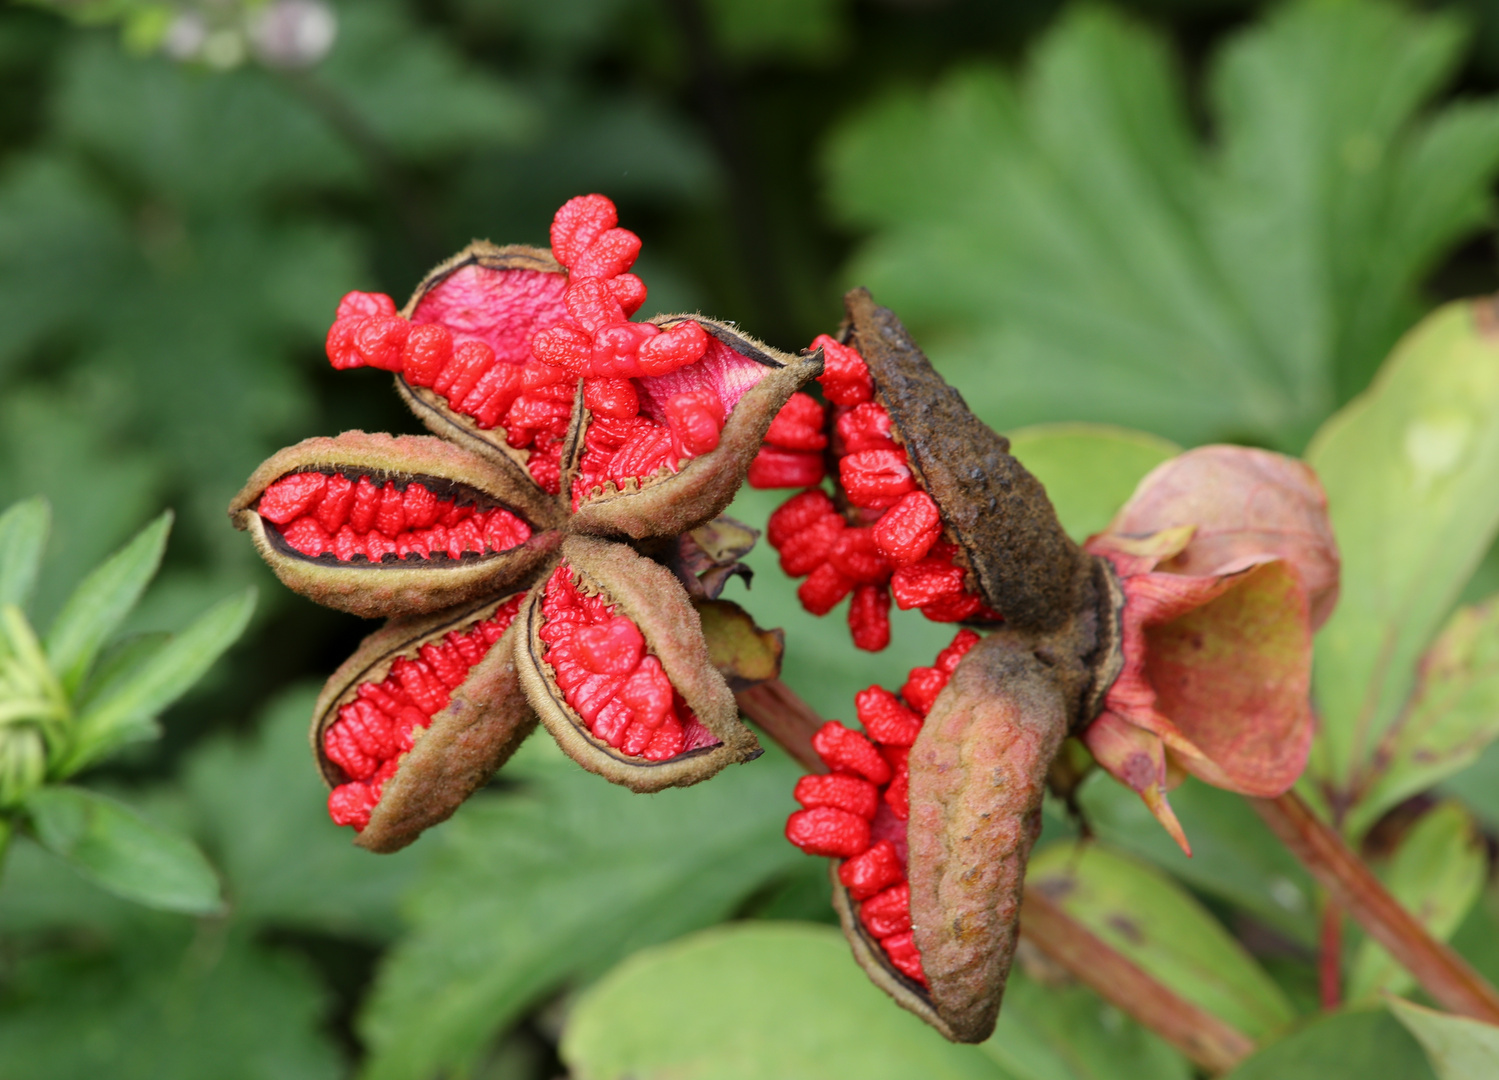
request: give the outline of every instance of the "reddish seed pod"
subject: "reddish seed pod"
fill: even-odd
[[[862,903],[860,907],[860,920],[871,934],[878,939],[906,933],[911,930],[910,904],[910,891],[908,883],[902,882],[886,889]]]
[[[893,505],[903,495],[915,489],[915,481],[902,449],[883,449],[862,451],[842,457],[839,462],[840,480],[851,504],[865,508],[883,508]]]
[[[824,407],[809,395],[803,392],[795,392],[772,421],[764,438],[764,442],[783,449],[801,451],[820,451],[826,448],[828,440],[823,430],[825,423]]]
[[[908,565],[925,557],[941,535],[941,521],[937,505],[925,491],[917,490],[906,494],[886,510],[874,527],[874,539],[877,547],[889,562],[896,566]]]
[[[839,405],[853,405],[872,400],[873,384],[867,365],[855,350],[840,344],[826,334],[816,337],[810,346],[814,349],[821,347],[824,352],[824,373],[818,379],[828,400]]]
[[[855,582],[842,574],[829,562],[823,562],[815,568],[798,589],[797,594],[802,605],[810,613],[817,616],[825,615],[854,588]]]
[[[827,721],[813,737],[813,746],[828,768],[858,774],[877,785],[884,785],[890,781],[892,773],[888,763],[865,736],[846,727],[837,721]]]
[[[801,776],[795,787],[794,796],[803,807],[809,809],[821,806],[830,806],[850,812],[866,819],[873,819],[878,808],[879,791],[873,784],[859,777],[837,773],[822,775]]]
[[[852,899],[856,901],[864,900],[903,880],[904,871],[893,843],[888,840],[880,840],[872,845],[867,851],[844,862],[839,869],[839,881],[847,888]]]
[[[391,297],[385,294],[352,291],[345,294],[338,306],[335,317],[338,321],[359,317],[395,316],[398,309]]]
[[[256,506],[257,512],[265,519],[279,525],[287,524],[314,508],[326,489],[328,477],[321,472],[303,472],[291,474],[276,481],[265,489]]]
[[[631,419],[639,414],[639,396],[634,384],[627,378],[594,378],[584,380],[584,403],[594,416],[616,419]],[[589,434],[593,433],[594,425],[590,425]]]
[[[414,386],[431,387],[439,374],[451,359],[453,348],[452,334],[448,328],[440,324],[429,323],[413,325],[406,339],[402,355],[402,371],[407,382]]]
[[[849,858],[859,855],[870,846],[870,823],[860,816],[832,807],[819,807],[813,809],[797,811],[788,818],[785,831],[787,839],[808,854],[836,858]]]
[[[882,585],[869,584],[856,587],[850,604],[848,619],[851,635],[856,647],[868,651],[877,652],[887,647],[890,641],[890,620],[889,613],[891,602],[889,590]]]
[[[783,488],[808,487],[821,483],[825,475],[825,461],[822,453],[789,451],[770,446],[762,446],[751,464],[747,477],[750,487],[760,490]]]
[[[907,747],[913,745],[921,728],[921,720],[894,695],[882,687],[872,686],[855,694],[856,709],[860,722],[873,740],[886,746]]]

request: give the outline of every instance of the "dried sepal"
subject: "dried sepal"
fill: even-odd
[[[700,618],[711,661],[735,692],[779,677],[785,645],[783,631],[778,628],[766,630],[758,626],[749,612],[736,603],[720,599],[693,598],[693,603]]]
[[[345,769],[330,758],[326,743],[329,729],[340,720],[340,710],[360,700],[362,687],[386,683],[398,663],[414,668],[422,663],[423,649],[498,617],[512,619],[458,686],[446,690],[448,701],[431,714],[426,725],[409,731],[410,749],[399,756],[399,765],[383,784],[367,822],[358,832],[354,843],[374,852],[393,852],[412,842],[425,829],[446,820],[467,797],[489,780],[536,727],[536,717],[518,684],[514,644],[517,634],[513,619],[524,594],[517,593],[429,616],[392,620],[362,642],[357,651],[329,677],[314,709],[311,733],[312,749],[326,784],[334,791],[351,780]]]
[[[693,784],[712,776],[729,763],[751,760],[761,753],[757,740],[739,719],[733,694],[711,660],[698,613],[671,571],[622,545],[575,535],[562,544],[562,565],[530,594],[519,621],[518,660],[521,682],[537,714],[564,750],[585,768],[640,793]],[[637,746],[637,724],[654,724],[657,733],[669,733],[671,723],[681,727],[676,743],[651,742]],[[641,698],[661,691],[672,695],[672,711],[663,721]],[[555,597],[574,597],[593,614],[577,619],[550,605]],[[589,656],[594,668],[573,670],[575,648],[597,648]],[[553,620],[563,629],[553,636],[545,628]],[[627,640],[612,652],[615,633]],[[599,639],[584,646],[585,630]],[[662,745],[680,747],[667,755]],[[587,720],[580,707],[594,713]],[[589,679],[587,690],[575,689]]]
[[[958,1042],[980,1042],[993,1031],[1018,934],[1018,917],[1026,864],[1037,835],[1047,772],[1068,730],[1068,696],[1030,644],[1004,630],[976,645],[963,660],[930,711],[911,751],[908,835],[908,871],[913,934],[928,985],[926,996],[944,1034]]]
[[[256,470],[228,508],[235,527],[249,532],[258,550],[285,585],[322,604],[369,618],[431,612],[473,600],[528,578],[560,543],[560,507],[530,484],[519,481],[454,445],[427,436],[396,436],[350,431],[335,437],[314,437],[276,453]],[[371,523],[366,487],[393,503],[386,510],[389,533]],[[309,488],[323,484],[305,508],[284,493],[303,475]],[[422,518],[399,507],[388,493],[422,495]],[[480,526],[461,522],[479,516],[495,527],[487,540]],[[264,503],[274,489],[279,498],[276,512]],[[462,514],[469,515],[451,527],[441,524]],[[440,516],[423,526],[435,505]]]
[[[666,329],[695,321],[708,334],[708,349],[701,360],[668,374],[631,379],[641,403],[641,413],[663,423],[665,403],[674,395],[710,386],[720,398],[729,398],[715,447],[701,455],[675,457],[643,478],[594,482],[582,457],[587,451],[587,427],[593,420],[591,410],[585,410],[583,432],[574,449],[573,473],[580,478],[574,490],[573,530],[599,535],[623,535],[635,538],[678,535],[695,529],[724,511],[743,481],[771,422],[793,393],[822,370],[821,353],[793,357],[742,334],[733,326],[697,315],[657,316],[651,322]]]

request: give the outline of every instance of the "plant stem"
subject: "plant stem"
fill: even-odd
[[[1404,966],[1431,997],[1450,1012],[1492,1024],[1499,1024],[1499,993],[1446,944],[1432,937],[1423,926],[1388,893],[1384,886],[1333,830],[1319,819],[1294,790],[1274,799],[1249,799],[1260,816],[1329,894],[1329,901],[1347,911],[1373,939],[1383,946],[1397,962]]]
[[[1227,1070],[1254,1050],[1254,1042],[1239,1030],[1182,998],[1103,941],[1038,890],[1025,889],[1020,926],[1022,936],[1084,985],[1171,1044],[1197,1065],[1215,1073]],[[740,710],[802,766],[817,774],[828,771],[812,746],[812,736],[825,721],[793,691],[777,678],[736,693]]]
[[[1323,907],[1319,939],[1319,988],[1322,1008],[1327,1011],[1337,1010],[1341,1002],[1342,922],[1342,908],[1335,899],[1328,897]]]

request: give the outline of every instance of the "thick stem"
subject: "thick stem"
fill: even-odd
[[[1225,1071],[1255,1049],[1248,1036],[1179,996],[1115,950],[1039,892],[1028,887],[1023,900],[1020,931],[1023,937],[1104,999],[1170,1043],[1198,1065],[1212,1072]],[[811,773],[828,771],[812,747],[812,736],[825,721],[781,680],[771,680],[736,693],[741,711]]]
[[[1326,1011],[1335,1011],[1341,1004],[1342,920],[1342,907],[1330,896],[1324,906],[1321,919],[1318,969],[1321,1007]]]
[[[1251,804],[1279,838],[1328,892],[1331,901],[1344,909],[1409,972],[1432,998],[1451,1012],[1492,1024],[1499,1024],[1499,993],[1446,944],[1433,938],[1418,921],[1395,900],[1335,831],[1318,819],[1307,804],[1292,791],[1273,799],[1249,799]]]

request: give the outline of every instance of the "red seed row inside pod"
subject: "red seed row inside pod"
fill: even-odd
[[[363,830],[383,791],[383,785],[398,769],[403,755],[412,748],[417,730],[426,728],[434,715],[449,704],[451,691],[459,687],[512,623],[524,598],[522,594],[501,605],[490,618],[421,646],[413,658],[397,657],[385,680],[360,683],[354,700],[338,709],[338,718],[324,731],[324,753],[350,778],[330,792],[328,807],[333,822]]]
[[[471,418],[482,431],[502,426],[509,447],[531,451],[526,463],[535,481],[554,495],[560,490],[560,455],[572,412],[577,380],[567,371],[536,360],[519,363],[497,358],[488,343],[471,339],[455,345],[453,333],[439,323],[411,323],[397,314],[393,300],[384,294],[352,292],[344,296],[327,339],[327,356],[337,370],[368,366],[400,373],[411,386],[428,388],[447,399],[452,410]]]
[[[932,621],[996,620],[1000,617],[965,587],[966,572],[955,561],[957,547],[942,540],[942,522],[935,502],[918,485],[903,448],[893,437],[889,413],[875,401],[869,369],[857,351],[821,334],[811,345],[824,351],[825,373],[818,380],[832,408],[822,427],[831,430],[831,454],[837,464],[837,479],[849,507],[844,513],[815,485],[787,502],[773,514],[766,539],[782,554],[782,569],[791,576],[808,576],[797,592],[806,610],[821,616],[852,592],[848,623],[856,646],[875,652],[888,645],[890,598],[903,610],[918,608]],[[821,405],[798,393],[778,415],[751,470],[751,484],[763,488],[817,484],[823,475],[815,437]]]
[[[601,595],[590,596],[578,587],[571,570],[564,563],[549,577],[541,605],[543,623],[538,633],[546,648],[544,656],[566,701],[598,739],[627,754],[653,761],[667,761],[686,751],[718,744],[718,740],[695,716],[649,648],[638,626]]]
[[[839,879],[858,906],[858,917],[868,933],[878,941],[893,966],[915,982],[926,984],[911,928],[905,823],[909,816],[908,757],[928,711],[964,655],[981,639],[966,628],[939,654],[934,666],[913,668],[899,696],[875,685],[857,694],[854,702],[864,734],[829,720],[815,735],[812,744],[831,773],[801,777],[793,794],[803,808],[789,816],[784,832],[789,840],[808,854],[840,859]]]
[[[443,556],[455,559],[467,552],[503,552],[524,543],[532,534],[528,523],[502,507],[486,509],[439,497],[416,480],[399,487],[392,481],[377,485],[367,475],[356,478],[313,471],[288,474],[268,486],[255,506],[261,517],[274,524],[291,547],[309,557],[331,554],[344,563],[362,555],[374,563],[391,554],[402,561],[413,555],[426,559]]]

